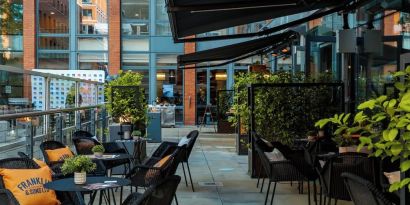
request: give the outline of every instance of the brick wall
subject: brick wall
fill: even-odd
[[[30,0],[23,0],[23,68],[26,70],[30,70],[35,69],[36,65],[36,1]],[[24,81],[23,94],[25,98],[31,99],[31,76],[24,76]]]
[[[185,69],[184,72],[184,124],[187,125],[195,125],[196,123],[196,73],[195,69]],[[187,53],[192,53],[196,51],[196,44],[194,43],[185,43],[184,46],[184,51],[187,55]]]
[[[113,1],[109,1],[109,74],[111,75],[116,74],[119,72],[121,65],[121,32],[120,13],[121,15],[120,8],[120,2],[119,0],[115,0]]]

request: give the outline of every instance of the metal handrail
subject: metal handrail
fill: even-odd
[[[80,82],[94,84],[101,85],[105,84],[104,83],[96,81],[87,80],[78,78],[76,78],[65,76],[55,74],[39,72],[30,70],[27,70],[15,67],[10,66],[0,65],[0,71],[2,71],[20,74],[24,74],[36,76],[53,78],[65,80]]]
[[[70,108],[58,109],[43,111],[29,112],[12,114],[0,115],[0,121],[5,120],[10,120],[18,118],[31,117],[35,117],[45,115],[47,115],[59,113],[63,113],[81,110],[85,110],[89,109],[98,108],[104,106],[104,104],[101,104],[97,105],[89,106],[85,106],[74,108]]]

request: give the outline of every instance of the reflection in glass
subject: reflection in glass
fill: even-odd
[[[129,19],[148,20],[149,18],[149,0],[123,0],[121,1],[122,17],[125,19]]]
[[[50,50],[68,50],[69,48],[69,38],[67,37],[40,37],[39,42],[39,49]]]
[[[157,58],[156,65],[158,66],[173,67],[177,67],[177,55],[175,54],[157,54]]]
[[[183,92],[183,74],[182,70],[179,70],[171,69],[169,70],[157,70],[156,76],[157,84],[157,96],[156,103],[159,104],[169,104],[182,105],[183,101],[182,90]]]
[[[108,64],[108,53],[82,53],[78,55],[79,69],[84,70],[107,70]]]
[[[39,0],[39,11],[38,15],[39,17],[38,21],[40,26],[40,33],[68,33],[69,29],[69,0]]]
[[[149,35],[149,27],[147,22],[139,22],[135,23],[123,23],[122,26],[122,34],[125,35],[132,35],[145,36]]]
[[[4,51],[0,51],[0,65],[5,65],[10,66],[17,67],[21,68],[23,63],[23,52],[16,52]]]
[[[164,36],[171,36],[172,34],[169,22],[157,22],[156,25],[156,31],[157,35]]]
[[[108,19],[107,0],[84,0],[82,1],[77,1],[78,7],[79,21],[78,25],[79,27],[78,32],[81,34],[98,34],[103,35],[108,34]]]
[[[148,67],[149,63],[149,55],[147,54],[122,54],[122,60],[123,66],[144,66]]]
[[[92,37],[80,37],[82,38],[78,38],[78,50],[81,51],[108,51],[108,38],[106,37],[100,37],[96,38]]]
[[[69,54],[67,53],[41,53],[41,51],[38,55],[38,65],[40,69],[61,69],[59,70],[65,69],[69,69]]]

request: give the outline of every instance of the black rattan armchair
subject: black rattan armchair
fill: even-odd
[[[276,161],[270,161],[258,144],[254,145],[256,151],[260,158],[265,171],[269,179],[268,189],[266,195],[264,204],[266,205],[269,194],[271,183],[274,182],[274,186],[271,199],[271,204],[272,204],[276,189],[276,186],[278,182],[301,181],[305,180],[304,176],[303,176],[293,164],[290,160]]]
[[[19,205],[19,203],[10,191],[6,189],[0,189],[0,202],[5,203],[7,203],[4,205]]]
[[[322,189],[325,196],[324,202],[326,205],[326,198],[329,198],[328,204],[330,204],[332,199],[334,199],[336,205],[338,200],[344,200],[351,201],[349,193],[344,184],[343,178],[341,176],[342,173],[349,173],[354,174],[374,183],[376,180],[376,172],[374,163],[375,163],[373,159],[368,157],[368,155],[363,153],[344,153],[332,158],[327,161],[322,169],[317,169],[320,174],[320,177]]]
[[[157,184],[153,185],[142,194],[137,193],[133,193],[129,196],[127,198],[122,205],[171,205],[175,195],[178,186],[181,180],[181,176],[173,175],[167,177]],[[177,205],[179,203],[176,201]]]
[[[350,173],[342,173],[341,175],[343,178],[347,189],[350,195],[350,197],[354,203],[356,205],[370,204],[375,205],[393,205],[382,192],[378,190],[374,184],[367,180]]]

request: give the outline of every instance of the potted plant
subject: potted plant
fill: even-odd
[[[317,137],[317,132],[315,131],[310,131],[307,133],[307,137],[308,141],[315,141]]]
[[[86,180],[87,172],[91,172],[95,170],[96,168],[96,164],[92,162],[92,160],[88,157],[83,155],[79,155],[66,159],[64,162],[61,168],[62,173],[65,175],[74,173],[74,183],[77,184],[85,184]]]
[[[115,123],[121,123],[123,130],[123,139],[130,139],[131,135],[130,131],[126,131],[131,129],[131,127],[145,132],[145,128],[147,123],[147,112],[148,106],[145,97],[143,88],[141,88],[141,84],[143,77],[140,73],[129,71],[124,72],[120,72],[118,77],[108,83],[105,90],[106,95],[110,104],[107,104],[108,111],[111,115]],[[118,128],[119,125],[115,125],[118,127],[109,126],[112,131],[110,131],[111,138],[115,138],[113,135],[117,134],[119,129]]]
[[[219,91],[218,92],[218,96],[217,117],[217,127],[218,133],[235,133],[235,128],[229,120],[229,118],[232,112],[231,108],[232,104],[232,100],[233,90],[221,90]]]
[[[133,140],[139,140],[139,139],[141,136],[141,131],[138,130],[134,130],[132,133]]]
[[[104,152],[105,152],[105,147],[104,149],[103,145],[95,145],[92,149],[93,154],[94,152],[95,157],[99,158],[102,157]]]

